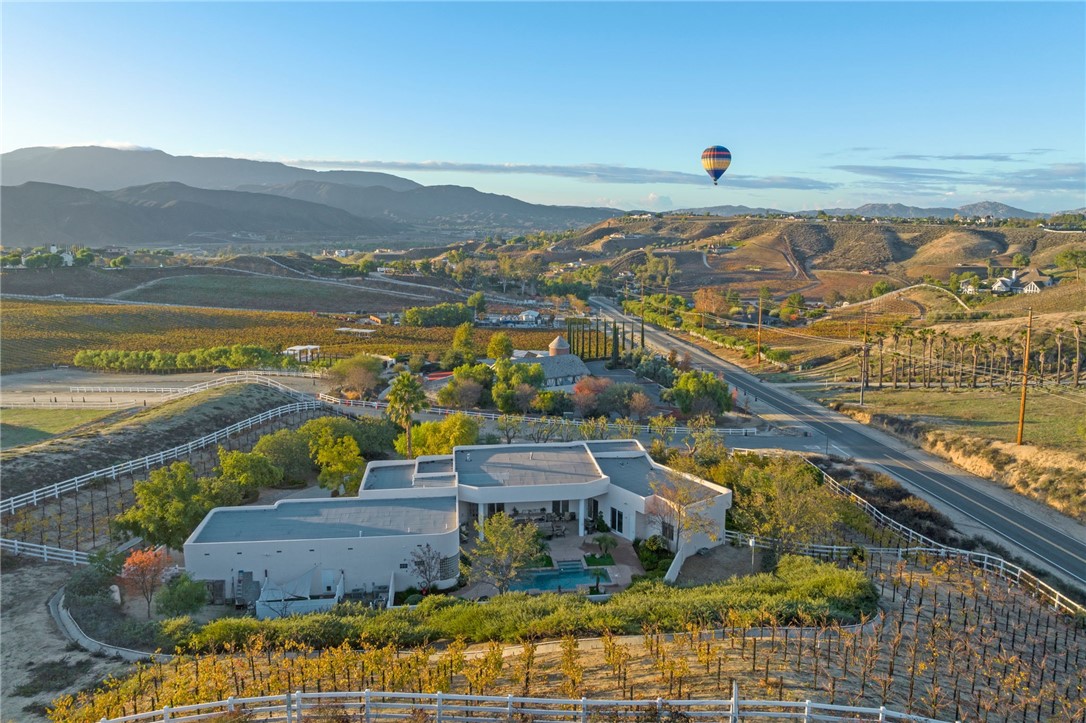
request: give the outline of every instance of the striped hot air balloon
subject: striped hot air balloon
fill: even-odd
[[[727,148],[718,145],[707,148],[703,151],[701,158],[703,167],[716,185],[718,180],[727,169],[731,162],[731,153]]]

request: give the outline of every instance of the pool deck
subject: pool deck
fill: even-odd
[[[633,575],[645,573],[633,549],[632,543],[616,535],[611,535],[619,544],[610,552],[616,564],[604,567],[611,580],[610,584],[601,585],[602,592],[609,593],[619,592],[629,586]],[[599,554],[599,547],[594,541],[595,534],[579,537],[574,534],[576,530],[576,522],[565,523],[567,532],[566,536],[555,536],[548,540],[549,553],[555,564],[568,560],[577,560],[583,562],[585,554]],[[472,600],[476,600],[482,597],[491,597],[497,594],[497,588],[491,583],[472,583],[456,592],[457,596]],[[543,591],[528,590],[529,593],[538,593]],[[577,589],[573,589],[568,592],[582,592]],[[583,584],[581,588],[589,587]]]

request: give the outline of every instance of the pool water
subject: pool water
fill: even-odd
[[[607,571],[600,568],[584,569],[567,569],[554,570],[534,570],[522,572],[510,586],[510,590],[523,591],[531,590],[552,591],[575,591],[578,585],[596,585],[596,569],[600,572],[599,582],[602,586],[611,582]]]

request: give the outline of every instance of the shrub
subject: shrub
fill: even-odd
[[[156,601],[156,610],[161,614],[172,616],[176,616],[199,611],[207,602],[207,589],[202,582],[194,580],[185,572],[175,578],[158,593]]]

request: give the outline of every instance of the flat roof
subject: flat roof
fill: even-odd
[[[583,444],[564,446],[549,444],[534,445],[502,445],[491,447],[459,448],[454,451],[455,464],[460,484],[476,487],[582,484],[601,479],[601,475],[594,459]]]
[[[406,461],[401,464],[393,465],[370,466],[366,471],[364,490],[408,489],[413,486],[414,462]]]
[[[629,439],[617,439],[615,440],[597,440],[587,441],[586,443],[591,452],[595,453],[640,452],[644,452],[643,448],[637,440]]]
[[[198,533],[190,542],[197,543],[315,540],[322,539],[364,538],[411,534],[416,535],[442,533],[456,528],[457,501],[454,496],[411,499],[381,500],[366,500],[354,498],[307,500],[283,500],[271,506],[240,508],[218,508],[209,513]]]
[[[452,474],[455,470],[452,455],[437,458],[420,460],[417,461],[417,472],[420,474],[431,474],[435,473],[442,474]]]
[[[668,484],[669,478],[665,471],[653,467],[647,455],[613,458],[599,458],[597,461],[602,471],[609,477],[612,484],[645,498],[654,495],[652,484]],[[716,491],[704,485],[691,482],[691,491],[696,501],[708,499],[718,495]]]

